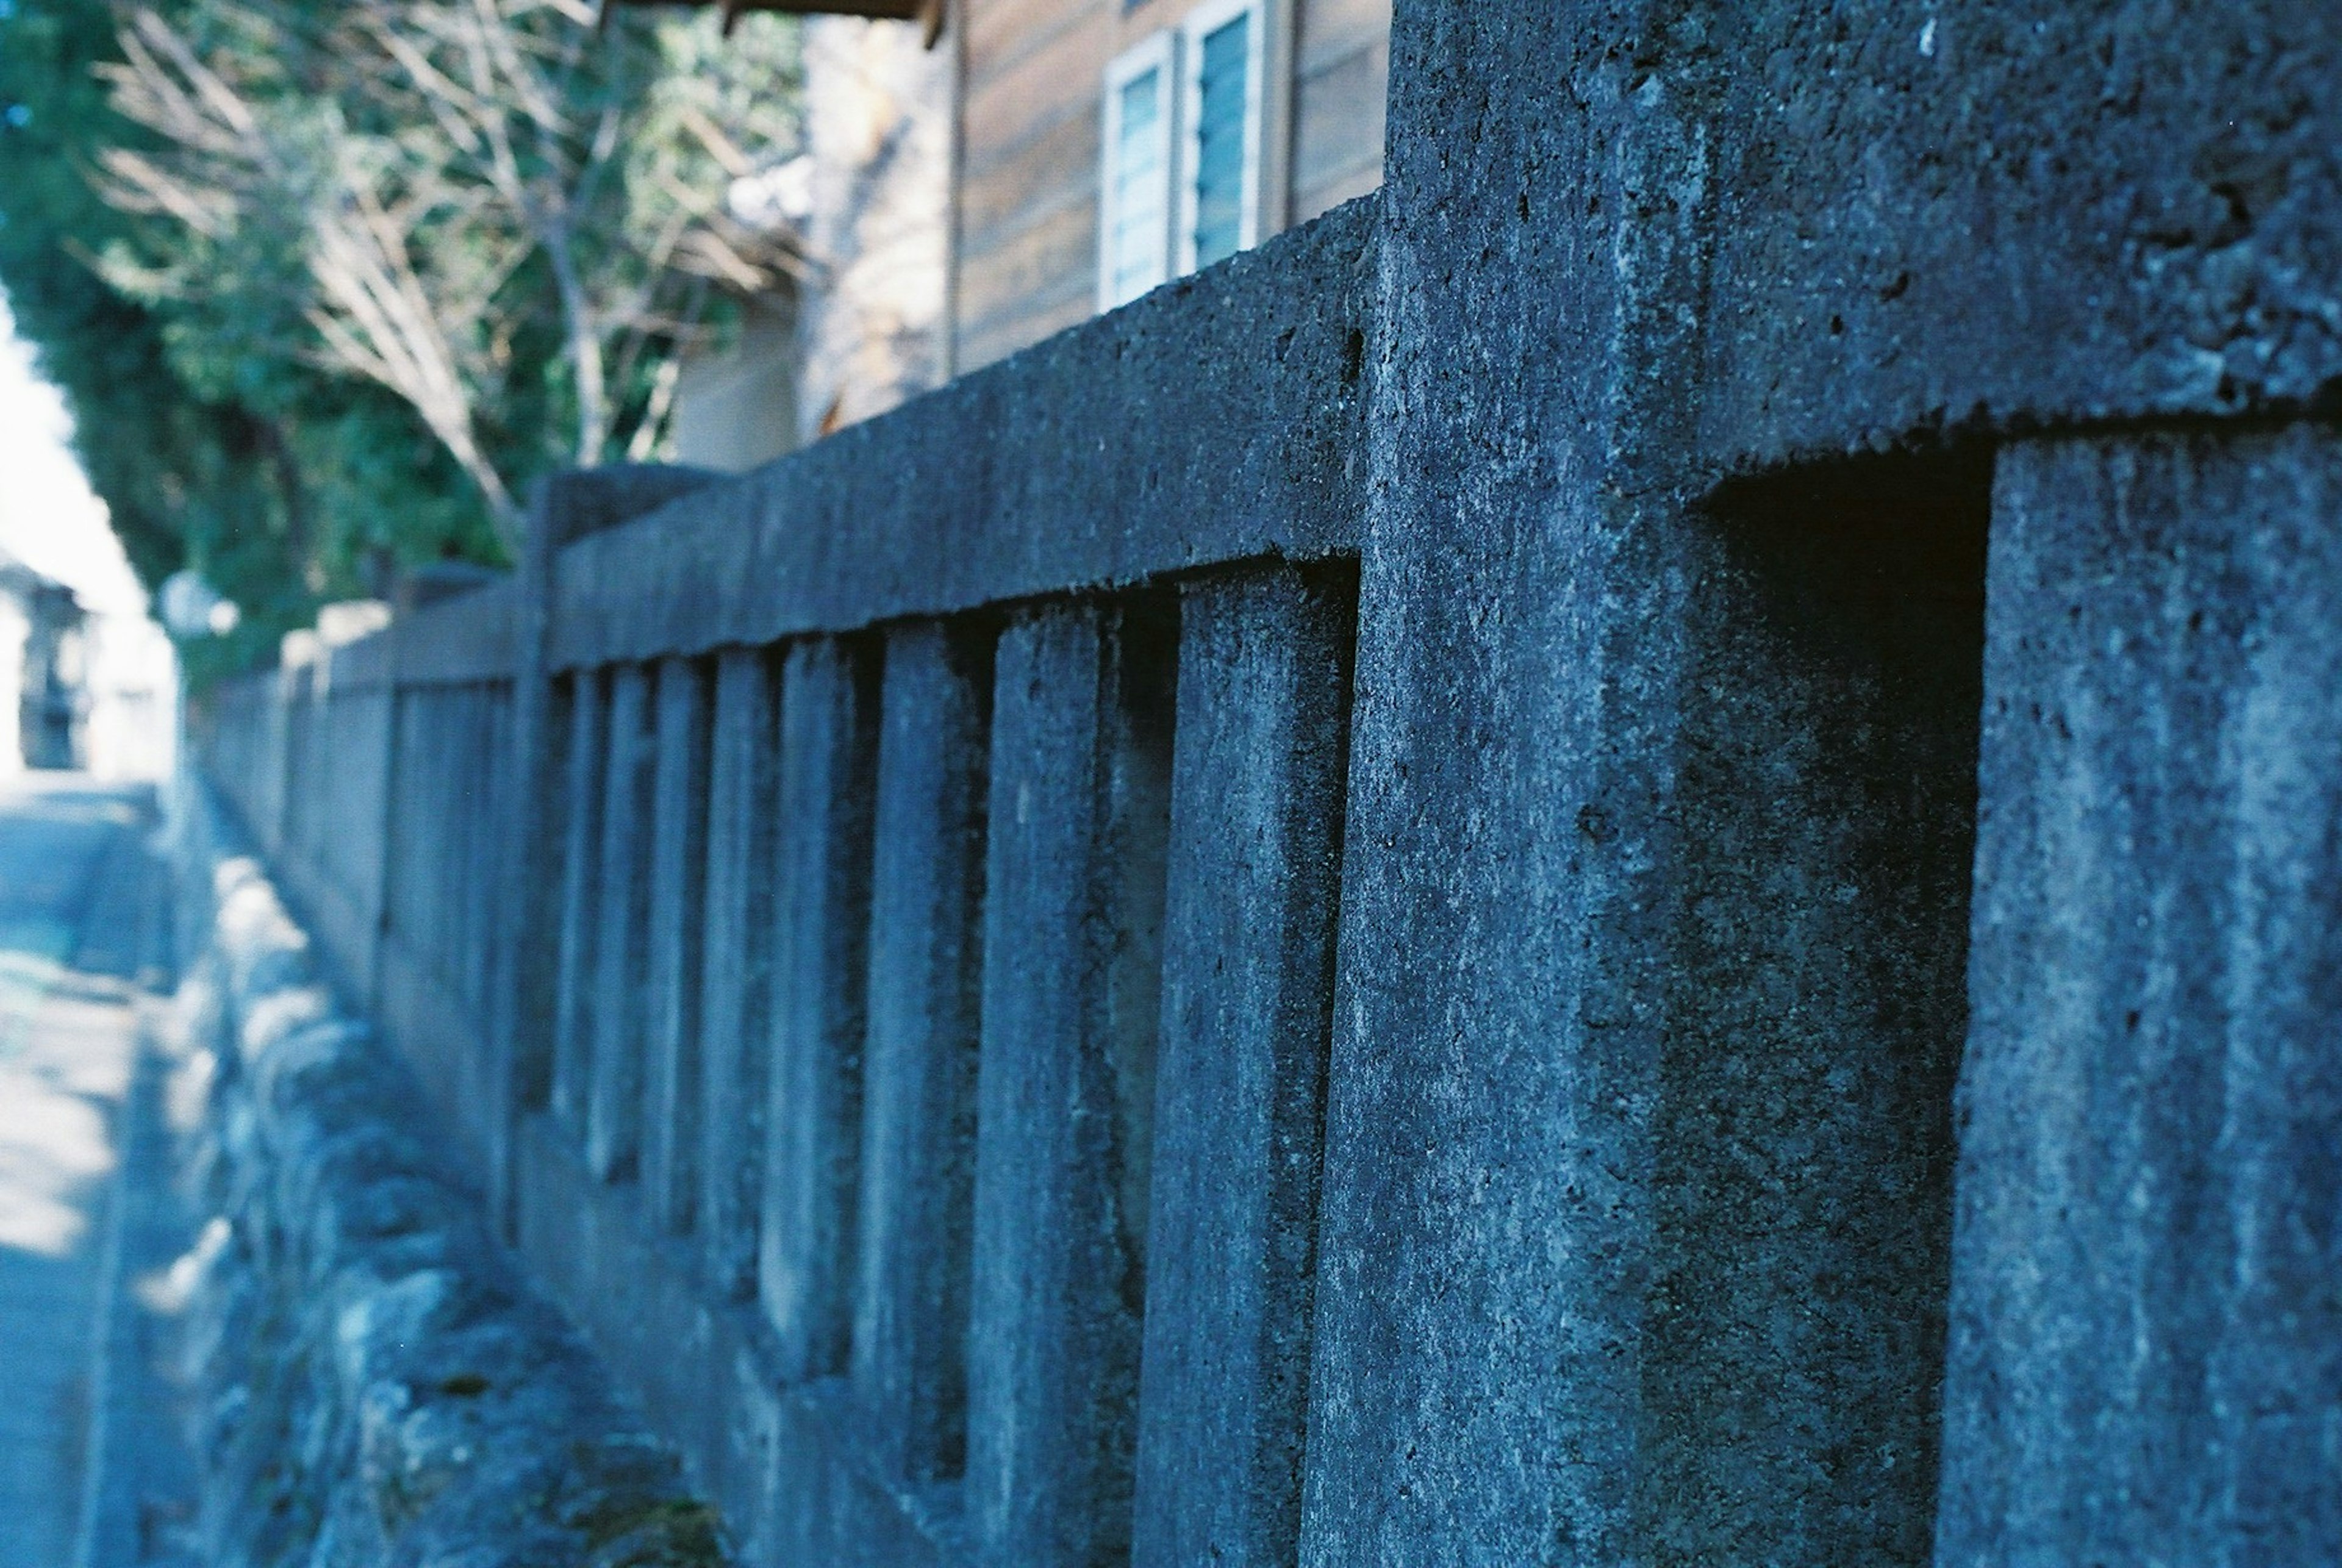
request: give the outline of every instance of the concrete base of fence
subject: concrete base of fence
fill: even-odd
[[[714,1513],[686,1492],[678,1463],[616,1397],[586,1344],[498,1249],[477,1198],[427,1137],[417,1092],[369,1028],[342,1013],[317,974],[307,939],[198,785],[186,789],[179,865],[201,954],[184,996],[198,1044],[215,1055],[211,1105],[195,1162],[203,1195],[214,1212],[188,1342],[205,1486],[202,1525],[207,1561],[233,1565],[440,1563],[672,1568],[725,1563]]]

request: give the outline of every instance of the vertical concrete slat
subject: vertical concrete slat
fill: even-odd
[[[986,1568],[1091,1568],[1127,1553],[1145,1265],[1143,1206],[1148,1115],[1149,1064],[1135,1060],[1158,1024],[1159,996],[1130,972],[1149,944],[1131,902],[1160,876],[1161,824],[1150,824],[1132,785],[1139,772],[1123,615],[1086,604],[1033,613],[1004,632],[996,651],[986,894],[976,1189],[968,1377],[967,1507],[976,1560]]]
[[[1145,1334],[1133,1564],[1144,1568],[1208,1563],[1232,1568],[1287,1568],[1297,1552],[1326,1055],[1330,1043],[1353,606],[1347,584],[1278,566],[1193,587],[1183,595]]]
[[[599,928],[604,769],[607,752],[607,686],[598,673],[580,672],[568,680],[566,764],[563,781],[564,832],[557,972],[555,981],[553,1047],[549,1065],[550,1105],[572,1133],[583,1136],[590,1092],[591,1030],[597,969],[596,941]]]
[[[515,773],[510,686],[493,681],[480,688],[485,714],[482,763],[486,790],[479,805],[482,850],[473,872],[478,939],[465,999],[479,1029],[481,1045],[467,1066],[465,1084],[484,1166],[493,1165],[502,1136],[501,1114],[505,1098],[495,1078],[504,1054],[494,1038],[494,1012],[515,936],[504,922],[502,862],[512,852],[505,832],[515,814],[511,794]]]
[[[468,970],[478,938],[474,896],[482,845],[480,829],[485,814],[480,796],[482,779],[476,691],[470,684],[444,687],[449,730],[446,759],[450,811],[444,829],[449,840],[449,943],[444,981],[447,992],[460,1002],[464,997]]]
[[[335,694],[331,743],[335,764],[329,775],[335,785],[332,821],[368,824],[369,831],[325,834],[322,850],[350,893],[357,950],[349,957],[353,983],[362,996],[378,1000],[381,974],[381,944],[387,920],[390,874],[389,854],[395,803],[389,784],[395,756],[394,708],[397,685],[389,676],[380,688]]]
[[[428,847],[428,907],[423,938],[424,968],[434,983],[443,985],[451,970],[460,934],[455,923],[456,909],[455,864],[464,824],[449,808],[457,797],[460,783],[456,771],[458,719],[449,688],[430,684],[415,690],[424,751],[423,764],[435,809],[425,830]]]
[[[778,750],[778,686],[773,660],[761,650],[736,648],[722,651],[716,662],[710,765],[706,915],[701,989],[701,1091],[698,1216],[703,1264],[710,1287],[722,1299],[745,1299],[754,1293],[763,1173],[774,899],[772,874]]]
[[[565,757],[574,757],[571,733],[579,678],[558,679],[552,662],[556,562],[562,549],[584,536],[612,527],[709,482],[714,474],[678,467],[624,465],[548,475],[533,485],[519,572],[509,730],[509,764],[495,903],[499,954],[491,970],[492,994],[484,1007],[495,1102],[490,1110],[489,1199],[501,1229],[514,1215],[512,1147],[519,1118],[550,1101],[576,993],[566,984],[572,955],[566,942],[545,941],[545,934],[567,930],[568,895],[564,856],[575,833],[569,808],[579,797],[564,792]]]
[[[419,824],[428,818],[430,802],[418,799],[415,780],[417,763],[412,709],[415,694],[411,689],[392,693],[391,794],[395,803],[387,814],[388,842],[385,856],[388,866],[385,926],[391,937],[404,946],[410,942],[409,931],[415,925],[415,840]]]
[[[967,1305],[974,1200],[976,1087],[980,1003],[990,666],[987,639],[925,622],[890,634],[886,645],[872,881],[863,1165],[852,1369],[857,1410],[873,1453],[892,1476],[924,1483],[959,1473],[965,1464]]]
[[[642,664],[620,665],[611,676],[598,882],[598,907],[586,1153],[588,1168],[604,1182],[630,1179],[638,1174],[642,1121],[649,898],[647,840],[655,761],[652,749],[649,671]]]
[[[868,906],[877,717],[874,662],[864,644],[815,637],[791,645],[785,663],[774,883],[776,889],[766,1164],[758,1252],[758,1295],[778,1345],[780,1376],[793,1381],[843,1373],[847,1363],[861,1114],[861,1064],[866,1013]]]
[[[298,720],[298,704],[307,684],[306,666],[295,666],[266,679],[275,691],[275,700],[265,704],[263,754],[265,770],[251,810],[248,824],[269,855],[282,857],[286,844],[285,826],[297,769],[297,744],[295,734]]]
[[[472,691],[478,713],[475,759],[477,786],[468,806],[473,818],[474,854],[467,870],[468,921],[474,937],[467,946],[462,996],[475,1018],[486,1004],[500,935],[496,922],[497,882],[482,869],[495,865],[500,842],[500,824],[508,818],[509,708],[502,689],[495,683],[483,683]]]
[[[380,691],[368,693],[356,724],[368,756],[357,819],[382,824],[382,831],[357,852],[366,904],[361,912],[367,922],[365,988],[375,998],[382,994],[382,937],[389,925],[391,901],[391,857],[388,850],[396,830],[391,821],[401,804],[391,786],[398,763],[398,725],[395,719],[399,690],[395,681],[386,681]]]
[[[660,664],[656,677],[656,734],[652,835],[646,1102],[642,1171],[653,1222],[671,1232],[687,1231],[693,1223],[698,1181],[700,1012],[707,842],[710,692],[704,666],[695,660],[670,657]]]
[[[2267,432],[2046,439],[2012,445],[2000,458],[1992,552],[1981,788],[1947,1380],[1945,1471],[1935,1560],[1949,1568],[2014,1563],[2276,1563],[2330,1561],[2342,1524],[2342,434],[2307,425]]]

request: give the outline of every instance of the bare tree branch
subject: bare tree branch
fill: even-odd
[[[121,8],[122,64],[101,68],[114,107],[163,144],[105,151],[95,176],[111,205],[173,223],[225,255],[285,234],[303,257],[310,294],[295,314],[315,334],[314,357],[401,397],[474,483],[513,544],[515,488],[480,443],[481,410],[498,397],[522,322],[548,317],[565,348],[577,464],[654,451],[671,411],[681,354],[700,338],[709,285],[753,294],[805,274],[795,245],[731,220],[723,206],[726,185],[793,143],[794,125],[769,113],[773,85],[726,79],[729,56],[708,51],[713,68],[674,69],[659,54],[676,24],[626,19],[602,31],[589,0],[350,0],[324,14],[282,0],[207,0],[203,15],[229,36],[277,40],[306,62],[298,72],[254,49],[213,51],[148,3]]]

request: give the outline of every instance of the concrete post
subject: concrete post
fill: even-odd
[[[598,1179],[610,1183],[638,1175],[645,1087],[645,1038],[648,1017],[646,992],[649,968],[652,808],[656,764],[649,670],[637,663],[619,665],[609,676],[602,804],[595,886],[591,1006],[586,1034],[585,1147],[587,1166]]]
[[[1081,1568],[1118,1559],[1129,1550],[1136,1388],[1145,1289],[1146,1157],[1151,1145],[1156,988],[1168,784],[1169,694],[1160,644],[1125,613],[1084,606],[1037,611],[1002,634],[996,657],[969,1380],[967,1507],[975,1559],[984,1568]]]
[[[1777,493],[1720,489],[1698,446],[1719,192],[1702,177],[1719,155],[1740,30],[1596,7],[1423,3],[1397,11],[1379,323],[1368,345],[1372,488],[1362,566],[1357,687],[1301,1555],[1308,1568],[1719,1561],[1852,1565],[1923,1560],[1930,1542],[1949,1197],[1950,1079],[1961,1034],[1986,488],[1960,453],[1820,466]]]
[[[715,479],[711,473],[682,468],[616,467],[552,475],[533,489],[519,580],[519,613],[510,734],[510,784],[502,831],[496,931],[509,958],[495,969],[485,1014],[493,1062],[488,1075],[495,1103],[486,1119],[496,1131],[487,1152],[490,1200],[500,1224],[508,1229],[512,1213],[512,1134],[517,1116],[545,1105],[551,1087],[556,1033],[555,998],[575,995],[575,990],[556,984],[560,965],[572,961],[565,944],[544,939],[563,927],[562,847],[569,835],[571,812],[564,788],[562,760],[568,752],[568,705],[560,700],[550,663],[556,559],[566,544],[639,515]]]
[[[889,633],[886,654],[873,869],[861,1193],[852,1367],[858,1418],[872,1452],[890,1476],[920,1483],[959,1475],[965,1465],[968,1303],[973,1214],[991,658],[988,638],[926,623]]]
[[[1276,567],[1198,584],[1184,592],[1166,896],[1161,1045],[1156,1084],[1133,1563],[1142,1568],[1210,1563],[1226,1568],[1286,1568],[1297,1550],[1321,1151],[1325,1058],[1330,1038],[1354,603],[1342,575]]]
[[[703,975],[712,692],[706,667],[700,661],[669,657],[657,669],[647,994],[646,1113],[642,1141],[643,1178],[653,1223],[671,1233],[687,1232],[695,1223],[699,1181],[701,979]]]
[[[876,649],[858,642],[816,638],[793,644],[784,665],[775,889],[771,1052],[758,1279],[759,1300],[777,1339],[781,1377],[791,1382],[844,1373],[846,1364],[861,1123],[862,1064],[868,978],[867,952],[872,811],[878,714]]]
[[[2342,435],[2325,426],[2273,431],[2033,440],[2005,452],[1997,492],[1964,1118],[1938,1561],[1948,1568],[2027,1562],[2237,1564],[2326,1561],[2342,1533],[2342,1246],[2336,1231],[2342,1113]]]
[[[764,1160],[764,1136],[770,1034],[770,975],[775,902],[773,876],[778,755],[779,674],[774,659],[760,650],[735,648],[717,654],[710,766],[703,982],[698,1216],[703,1269],[717,1299],[742,1300],[755,1293]]]

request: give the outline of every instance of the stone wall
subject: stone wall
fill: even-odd
[[[200,1536],[206,1561],[228,1568],[359,1568],[419,1563],[716,1568],[726,1562],[713,1513],[683,1487],[675,1456],[616,1398],[591,1352],[497,1245],[478,1199],[431,1133],[414,1084],[369,1026],[343,1012],[319,977],[308,940],[198,786],[182,800],[181,888],[203,946],[185,1002],[214,1064],[210,1105],[195,1155],[198,1187],[213,1214],[186,1332],[204,1487]]]

